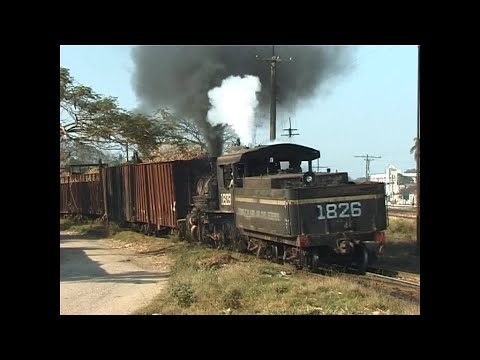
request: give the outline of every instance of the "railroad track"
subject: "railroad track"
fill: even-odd
[[[368,287],[373,287],[393,297],[401,299],[410,302],[419,303],[420,299],[420,277],[415,274],[406,273],[383,269],[373,268],[368,268],[366,274],[359,274],[353,269],[340,269],[336,267],[333,268],[329,266],[327,267],[319,267],[319,273],[309,273],[315,276],[337,276],[353,282],[360,283]]]
[[[302,271],[300,266],[296,269],[310,276],[337,276],[372,287],[375,287],[387,294],[400,299],[418,303],[420,299],[420,278],[414,274],[376,268],[367,268],[367,272],[363,274],[359,274],[357,269],[350,269],[343,266],[336,265],[322,264],[319,268],[319,273],[314,273],[308,270]],[[261,259],[268,261],[267,259]]]
[[[373,272],[366,272],[365,276],[372,278],[379,279],[390,283],[413,288],[420,288],[420,283],[405,280],[395,277],[380,274]]]
[[[388,216],[390,217],[405,218],[412,219],[416,218],[417,213],[416,210],[406,210],[392,209],[388,209]]]
[[[409,214],[389,213],[389,217],[401,218],[410,219],[414,219],[416,218],[416,214]]]
[[[405,286],[420,287],[420,276],[417,274],[386,269],[370,267],[367,270],[367,275],[373,277],[384,278],[389,279],[392,281],[400,283],[405,284]]]

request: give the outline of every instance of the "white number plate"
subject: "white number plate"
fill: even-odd
[[[222,206],[226,206],[231,205],[231,193],[222,193],[221,196],[221,204]]]
[[[326,219],[343,218],[356,217],[360,217],[362,213],[361,204],[360,202],[352,202],[348,203],[338,203],[320,204],[316,206],[319,210],[319,214],[318,219],[321,220]]]

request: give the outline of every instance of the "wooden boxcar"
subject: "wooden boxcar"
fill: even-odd
[[[64,176],[60,177],[60,214],[80,215],[89,216],[102,216],[104,213],[104,202],[103,191],[99,173],[92,174],[77,174]]]
[[[208,159],[194,159],[154,163],[128,164],[102,169],[102,177],[104,182],[108,219],[117,222],[124,223],[145,224],[156,230],[167,228],[176,228],[178,219],[184,218],[188,212],[192,199],[196,191],[197,182],[207,173],[211,172],[211,166]]]

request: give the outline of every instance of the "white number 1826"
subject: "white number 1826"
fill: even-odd
[[[331,203],[326,205],[322,204],[316,205],[319,210],[319,214],[318,218],[319,220],[326,219],[340,218],[357,217],[361,216],[362,211],[361,210],[361,202],[353,202],[349,203]]]

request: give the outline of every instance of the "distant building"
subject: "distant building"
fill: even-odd
[[[370,181],[385,183],[385,187],[388,204],[403,205],[416,205],[416,172],[403,172],[394,166],[393,165],[389,165],[384,173],[378,174],[370,174]]]

